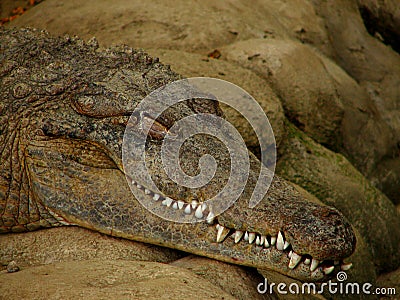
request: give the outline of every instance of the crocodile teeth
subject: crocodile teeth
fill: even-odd
[[[265,248],[269,248],[270,246],[270,245],[267,238],[265,238],[264,242],[264,246]]]
[[[208,224],[212,224],[214,220],[215,215],[213,214],[215,213],[209,212],[208,216],[207,217],[207,222]]]
[[[178,205],[176,201],[175,201],[172,206],[172,208],[177,210],[178,209]]]
[[[320,262],[319,260],[313,259],[312,260],[310,268],[310,271],[313,272],[318,266]]]
[[[284,249],[284,241],[282,233],[279,230],[278,235],[276,243],[276,248],[281,251]]]
[[[219,243],[223,241],[226,236],[228,235],[229,231],[229,229],[225,228],[225,227],[221,225],[216,229],[218,229],[216,241]]]
[[[332,273],[333,269],[334,271],[334,266],[329,266],[331,267],[327,267],[323,269],[324,274],[327,275],[331,273]]]
[[[288,258],[292,258],[291,257],[293,253],[293,251],[291,249],[290,252],[288,254]]]
[[[139,189],[141,189],[143,187],[139,184],[138,184],[135,186]]]
[[[271,246],[275,245],[276,241],[276,237],[271,237]]]
[[[288,267],[291,269],[293,269],[297,266],[301,259],[301,255],[299,255],[295,252],[292,252],[292,253]]]
[[[160,195],[158,194],[154,194],[153,199],[154,201],[158,201],[160,199]]]
[[[242,237],[244,233],[242,232],[244,231],[241,231],[237,230],[234,235],[234,239],[235,243],[238,243]]]
[[[249,233],[248,240],[249,244],[252,244],[254,242],[255,238],[256,237],[254,232],[250,232],[252,233]]]
[[[195,217],[199,219],[203,218],[203,215],[201,205],[199,205],[196,210],[195,213]]]
[[[191,205],[194,211],[194,208],[195,210],[198,204],[198,202],[194,200],[191,202]]]
[[[184,202],[180,200],[178,201],[177,202],[178,208],[181,209],[183,208],[184,204]]]
[[[306,258],[304,262],[305,265],[309,265],[311,262],[312,261],[308,258]]]
[[[146,189],[145,188],[144,192],[147,196],[148,195],[152,192],[150,190]]]
[[[260,237],[260,245],[259,243],[260,246],[264,245],[264,243],[266,239],[266,237],[262,235]]]
[[[286,250],[290,245],[290,243],[286,241],[284,243],[283,249]]]
[[[247,241],[249,240],[249,235],[247,231],[246,231],[244,235],[244,240]]]
[[[164,205],[168,207],[170,207],[173,202],[174,202],[173,199],[172,199],[168,197],[166,199],[162,201],[162,205]]]
[[[189,203],[184,210],[184,211],[186,214],[190,214],[191,212],[191,206]]]
[[[256,243],[255,241],[256,245],[260,245],[261,241],[260,236],[257,235],[256,238]]]
[[[345,263],[341,265],[341,270],[345,271],[349,270],[352,266],[352,263]]]
[[[206,203],[202,203],[201,205],[201,209],[203,213],[206,209],[207,207],[207,204]]]

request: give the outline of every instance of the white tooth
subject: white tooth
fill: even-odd
[[[262,235],[261,234],[260,241],[260,245],[259,243],[260,246],[264,245],[264,244],[266,237]]]
[[[199,219],[203,218],[203,214],[202,211],[201,206],[198,206],[198,207],[195,212],[195,217]]]
[[[306,258],[304,262],[305,265],[309,265],[311,262],[312,261],[308,258]]]
[[[300,261],[301,259],[301,255],[299,255],[295,252],[293,252],[291,258],[290,257],[289,267],[290,269],[294,269]]]
[[[283,250],[284,246],[284,241],[283,236],[279,230],[278,235],[276,243],[276,248],[281,251]]]
[[[260,245],[261,239],[259,238],[261,237],[257,235],[256,238],[256,243],[255,241],[256,245]]]
[[[345,271],[349,270],[352,266],[352,263],[345,263],[341,265],[341,270]]]
[[[229,232],[229,229],[225,228],[224,226],[220,226],[218,230],[216,242],[217,241],[218,243],[223,241],[226,236]]]
[[[244,240],[247,241],[249,240],[249,236],[247,230],[244,235]]]
[[[206,203],[202,203],[201,208],[202,212],[204,212],[206,210],[207,206],[207,204]]]
[[[185,209],[184,211],[186,214],[190,214],[191,212],[191,206],[192,205],[188,204]]]
[[[221,226],[218,222],[216,225],[216,228],[218,231]]]
[[[173,209],[178,209],[178,205],[177,202],[174,202],[172,206]]]
[[[160,195],[158,194],[154,194],[153,199],[154,201],[158,201],[160,199]]]
[[[284,251],[285,250],[290,246],[290,242],[289,244],[286,240],[283,247]]]
[[[234,239],[235,243],[238,243],[242,237],[243,235],[243,231],[241,231],[237,230],[234,235]]]
[[[212,224],[214,221],[215,215],[211,212],[209,212],[209,213],[206,219],[207,219],[207,222],[208,224]]]
[[[271,237],[271,246],[275,245],[276,241],[276,237]]]
[[[331,267],[327,267],[323,269],[323,271],[325,274],[326,275],[330,274],[334,270],[334,266],[329,266]]]
[[[141,189],[143,187],[139,184],[136,185],[138,189]]]
[[[174,202],[173,199],[172,199],[168,197],[166,199],[162,201],[162,205],[164,205],[168,207],[170,207],[173,202]]]
[[[310,271],[312,272],[318,267],[319,263],[321,262],[315,259],[312,259],[311,265],[310,267]]]
[[[144,191],[146,195],[148,195],[152,192],[150,190],[146,189]]]
[[[292,258],[291,257],[293,253],[293,251],[291,249],[290,252],[288,254],[288,258]]]
[[[133,179],[131,182],[132,185],[136,185],[136,183]]]
[[[184,202],[180,200],[178,201],[177,202],[178,208],[181,209],[183,208],[184,204]]]
[[[265,238],[264,242],[264,246],[265,248],[269,248],[270,246],[270,245],[267,238]]]
[[[249,233],[248,241],[250,245],[251,244],[254,242],[255,238],[256,237],[254,232],[253,232]]]
[[[191,202],[191,205],[194,211],[194,208],[195,210],[198,204],[198,202],[194,200]]]

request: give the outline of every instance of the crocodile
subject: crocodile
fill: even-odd
[[[54,37],[45,31],[31,28],[15,29],[0,28],[0,35],[0,162],[0,233],[23,232],[57,226],[80,226],[109,235],[171,248],[235,264],[276,271],[290,277],[304,281],[324,281],[340,270],[348,270],[352,263],[344,261],[355,251],[356,239],[351,225],[337,209],[308,201],[288,182],[275,175],[267,194],[254,208],[249,208],[248,203],[260,173],[260,161],[249,152],[250,171],[245,188],[236,202],[222,214],[211,217],[203,202],[212,197],[225,184],[230,173],[230,162],[224,145],[213,137],[202,135],[193,136],[181,152],[181,167],[188,174],[195,175],[199,168],[198,160],[205,154],[211,154],[218,163],[218,168],[213,179],[203,187],[193,189],[175,184],[164,172],[160,155],[163,136],[178,119],[196,113],[208,113],[223,117],[223,113],[216,101],[192,99],[178,103],[156,118],[150,111],[136,117],[138,122],[152,122],[146,143],[146,158],[150,174],[160,192],[156,192],[126,177],[122,160],[122,143],[129,118],[141,100],[152,91],[182,78],[167,66],[142,51],[123,46],[101,49],[95,39],[85,41],[72,36]],[[180,210],[197,218],[207,214],[207,221],[191,223],[176,223],[161,218],[145,209],[134,196],[130,187],[152,200],[159,210]]]

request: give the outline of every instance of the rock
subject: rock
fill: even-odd
[[[389,271],[395,269],[400,263],[400,219],[395,207],[388,198],[370,184],[342,155],[332,152],[316,143],[292,125],[288,124],[288,137],[280,149],[280,159],[277,165],[277,173],[286,179],[299,185],[326,204],[335,207],[345,215],[350,222],[359,232],[370,249],[377,272]]]
[[[16,262],[14,260],[12,261],[9,263],[8,262],[7,268],[7,272],[10,273],[18,272],[20,269]]]
[[[231,295],[238,299],[276,299],[276,294],[261,294],[257,292],[257,285],[265,279],[258,274],[256,270],[251,268],[241,267],[206,258],[191,255],[178,260],[171,263],[171,265],[177,266],[188,269],[198,276],[202,277],[220,288]],[[231,285],[233,281],[235,284]]]
[[[206,280],[182,268],[155,262],[98,259],[91,260],[55,263],[41,266],[31,267],[12,274],[4,273],[0,274],[0,294],[7,299],[103,299],[188,299],[192,298],[213,299],[236,299]]]
[[[182,253],[175,250],[108,236],[79,227],[69,226],[71,227],[60,227],[18,234],[0,234],[0,265],[6,265],[9,261],[13,260],[17,261],[20,267],[70,261],[79,261],[91,259],[97,259],[120,260],[118,259],[133,260],[152,261],[168,263],[182,257]]]

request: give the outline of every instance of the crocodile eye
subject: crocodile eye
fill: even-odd
[[[168,132],[168,128],[159,122],[146,115],[142,115],[141,122],[142,120],[141,129],[146,132],[147,131],[149,136],[155,139],[159,140],[163,140],[166,135]]]

